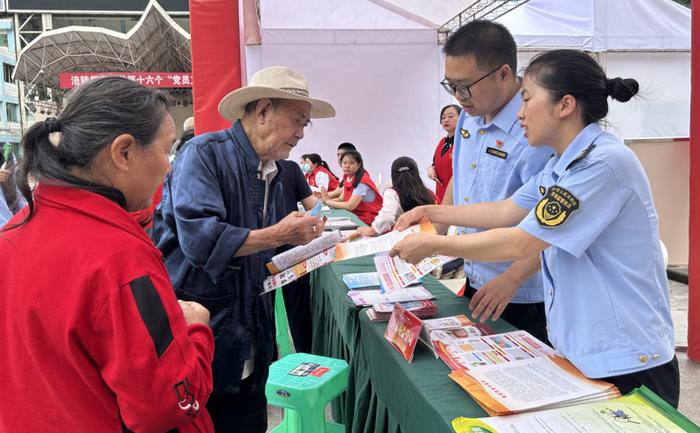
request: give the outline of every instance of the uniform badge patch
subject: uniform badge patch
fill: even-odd
[[[470,135],[469,131],[463,128],[461,128],[460,133],[463,138],[467,139],[471,136]]]
[[[499,140],[496,140],[496,147],[500,149],[501,148],[503,147],[503,141]]]
[[[579,201],[575,196],[565,189],[555,185],[548,189],[545,196],[537,204],[535,213],[538,223],[543,227],[551,228],[560,226],[564,224],[572,213],[579,208]],[[542,191],[542,186],[539,190]]]
[[[544,195],[546,193],[546,189],[542,186],[540,184],[539,189],[539,191],[541,195]]]
[[[507,152],[491,147],[487,147],[486,152],[488,154],[504,160],[507,158],[508,154]]]

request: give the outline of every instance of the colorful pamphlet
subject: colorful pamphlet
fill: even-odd
[[[435,230],[431,223],[427,222],[412,226],[403,231],[393,231],[377,237],[365,238],[351,242],[336,245],[336,260],[339,261],[387,252],[397,243],[409,235],[416,233],[435,233]]]
[[[348,291],[348,296],[356,306],[370,306],[378,304],[387,303],[393,304],[399,302],[416,301],[429,300],[435,297],[421,285],[417,285],[409,287],[404,290],[397,291],[392,293],[382,293],[379,289],[371,290],[360,290]]]
[[[415,283],[421,278],[436,268],[454,259],[448,256],[440,256],[428,257],[424,259],[415,266],[403,260],[399,256],[391,257],[387,254],[381,254],[374,257],[375,266],[379,275],[382,289],[387,292],[398,290]]]
[[[343,281],[350,290],[368,287],[379,287],[380,284],[378,272],[365,272],[363,273],[352,273],[344,274],[342,278]]]
[[[501,416],[527,411],[547,409],[597,401],[609,400],[620,396],[618,389],[614,385],[604,381],[588,379],[570,362],[558,355],[528,357],[534,354],[518,354],[519,360],[493,363],[475,366],[469,370],[456,370],[448,376],[456,382],[491,416]]]
[[[333,262],[335,258],[335,248],[332,247],[327,250],[320,253],[277,274],[269,276],[263,283],[263,290],[262,294],[267,293],[299,279],[302,276],[329,263]]]
[[[455,338],[455,330],[439,330],[431,333],[432,342],[438,355],[452,370],[473,369],[492,365],[512,362],[520,360],[552,355],[556,353],[553,349],[525,331],[516,331],[505,333],[462,338]],[[460,334],[465,335],[468,331]]]
[[[423,321],[423,326],[420,339],[434,354],[438,359],[438,347],[447,345],[456,340],[472,337],[478,337],[486,335],[490,335],[494,333],[493,329],[487,325],[473,322],[464,315],[459,315],[426,320]]]
[[[419,336],[422,323],[420,319],[397,303],[396,303],[385,332],[384,337],[409,363],[412,361],[414,352]]]
[[[433,316],[436,312],[437,308],[434,302],[427,300],[425,301],[414,301],[400,302],[399,304],[408,311],[409,311],[421,319]],[[373,307],[367,310],[367,314],[371,322],[381,322],[389,320],[395,304],[390,303],[374,304]]]

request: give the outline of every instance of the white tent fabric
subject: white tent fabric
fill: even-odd
[[[690,50],[690,10],[669,0],[530,0],[529,2],[498,19],[503,24],[513,33],[519,48],[553,48],[572,47],[594,52],[614,50]]]
[[[398,156],[406,155],[415,158],[423,172],[431,162],[434,149],[442,133],[438,120],[439,108],[453,101],[438,84],[443,77],[443,61],[434,26],[430,25],[430,16],[424,22],[404,12],[397,14],[400,6],[425,4],[428,9],[434,3],[415,0],[261,0],[262,45],[245,47],[249,76],[262,67],[277,65],[290,66],[308,77],[312,94],[333,101],[338,113],[337,118],[319,120],[307,129],[305,138],[291,155],[293,159],[304,153],[319,153],[338,172],[335,154],[336,145],[346,140],[355,143],[365,157],[367,167],[373,176],[380,172],[388,180],[390,163]],[[624,138],[639,137],[687,136],[689,127],[690,52],[690,18],[688,10],[667,0],[532,0],[499,19],[511,30],[523,50],[519,53],[519,65],[523,67],[536,52],[551,48],[567,47],[594,51],[610,76],[635,77],[641,82],[641,97],[625,104],[611,102],[608,126]],[[389,10],[379,6],[386,3],[396,3]],[[459,9],[445,14],[455,16]]]

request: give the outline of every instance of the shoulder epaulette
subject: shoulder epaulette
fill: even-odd
[[[596,144],[592,143],[571,161],[567,166],[565,170],[568,170],[584,159],[596,146]]]

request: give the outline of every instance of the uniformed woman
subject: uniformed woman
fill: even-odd
[[[70,93],[60,114],[34,124],[22,138],[23,158],[17,174],[19,186],[29,205],[8,222],[0,234],[0,382],[7,399],[0,406],[0,431],[30,432],[51,431],[92,432],[145,431],[214,432],[205,404],[212,390],[213,335],[209,327],[209,312],[198,303],[177,301],[160,253],[130,213],[147,208],[170,168],[168,157],[176,133],[166,94],[123,78],[107,77],[85,83]],[[30,175],[39,185],[31,192],[28,181]]]
[[[521,260],[541,252],[549,339],[557,351],[567,358],[587,376],[611,381],[624,393],[644,384],[677,408],[679,392],[679,373],[674,351],[674,339],[667,282],[660,246],[657,217],[648,181],[638,158],[616,137],[603,131],[599,123],[608,113],[607,96],[624,103],[638,92],[638,83],[632,79],[607,79],[601,67],[588,55],[574,50],[555,50],[535,57],[526,70],[522,88],[523,103],[518,116],[532,146],[550,145],[557,152],[541,172],[524,185],[509,199],[499,202],[449,208],[421,207],[403,215],[395,228],[401,229],[424,217],[440,223],[495,229],[479,233],[451,238],[437,235],[414,235],[397,244],[392,253],[413,262],[434,254],[444,254],[485,261]],[[497,299],[482,298],[474,308],[474,316],[489,316],[510,299],[507,295]]]

